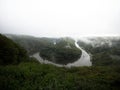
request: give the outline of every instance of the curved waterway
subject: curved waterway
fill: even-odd
[[[48,60],[44,60],[40,57],[39,52],[36,53],[31,56],[34,57],[41,63],[44,64],[50,64],[60,67],[62,67],[66,65],[57,64]]]
[[[36,53],[31,56],[34,57],[41,63],[46,64],[50,64],[60,67],[73,67],[86,66],[91,66],[92,64],[92,62],[90,60],[90,55],[83,49],[77,44],[77,41],[75,41],[75,46],[82,51],[81,57],[79,59],[72,63],[68,63],[67,65],[57,64],[52,62],[48,60],[44,60],[40,57],[39,52]]]
[[[81,57],[76,61],[72,63],[67,64],[68,67],[74,66],[78,67],[79,66],[91,66],[92,64],[92,62],[90,60],[90,55],[83,49],[77,44],[77,41],[75,41],[75,46],[82,51]]]

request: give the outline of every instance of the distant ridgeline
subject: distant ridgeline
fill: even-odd
[[[14,42],[3,35],[0,34],[0,65],[16,64],[18,64],[18,63],[27,61],[29,57],[28,56],[26,50],[24,49],[20,46]]]
[[[33,55],[35,53],[40,52],[40,55],[43,59],[51,61],[55,63],[62,64],[72,63],[73,62],[79,59],[81,55],[81,50],[78,49],[75,45],[75,41],[71,38],[36,38],[31,36],[15,35],[5,35],[10,38],[14,41],[22,46],[27,50],[29,55]]]

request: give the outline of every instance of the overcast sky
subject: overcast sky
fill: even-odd
[[[0,0],[0,33],[7,33],[20,34],[24,34],[42,37],[54,37],[69,36],[73,37],[90,36],[95,35],[93,36],[102,35],[120,35],[120,0]]]

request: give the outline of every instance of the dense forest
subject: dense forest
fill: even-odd
[[[51,65],[45,64],[41,64],[34,58],[30,58],[28,53],[25,49],[18,44],[4,36],[5,35],[0,35],[0,90],[120,90],[120,66],[113,63],[115,65],[110,66],[105,64],[105,65],[101,64],[97,66],[97,64],[90,67],[74,67],[68,68],[62,67],[58,67]],[[102,56],[101,59],[99,62],[106,59],[102,59]],[[118,52],[113,52],[116,53]]]

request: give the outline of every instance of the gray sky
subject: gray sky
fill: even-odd
[[[73,37],[90,36],[95,35],[93,36],[100,35],[120,35],[120,0],[0,0],[0,33],[4,33],[23,34],[38,36],[53,37],[69,36]]]

